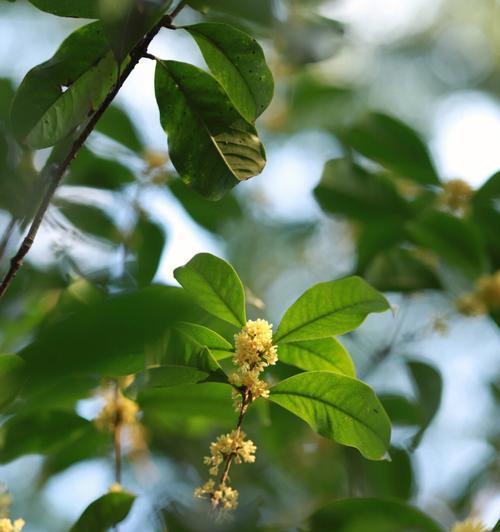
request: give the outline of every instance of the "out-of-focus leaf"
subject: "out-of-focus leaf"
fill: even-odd
[[[63,139],[77,126],[86,120],[89,114],[96,110],[116,81],[117,71],[116,61],[112,54],[100,23],[95,22],[78,29],[64,41],[52,59],[35,67],[28,72],[17,91],[12,106],[11,115],[12,129],[19,141],[37,149],[48,147]]]
[[[241,180],[245,180],[260,173],[265,166],[265,153],[254,126],[243,119],[217,81],[210,75],[194,66],[174,61],[159,61],[156,68],[155,85],[156,98],[160,112],[160,122],[168,135],[169,153],[173,164],[183,180],[204,196],[211,199],[217,199]]]
[[[310,340],[329,337],[346,333],[358,327],[371,312],[382,312],[389,309],[389,304],[384,296],[359,277],[353,276],[335,281],[320,283],[307,290],[298,300],[289,307],[282,319],[274,337],[276,343],[292,342],[299,340]]]
[[[314,194],[320,205],[327,212],[343,215],[352,218],[371,223],[374,221],[395,224],[400,223],[410,217],[412,213],[411,208],[404,198],[400,196],[391,180],[383,175],[369,173],[359,166],[345,159],[334,159],[326,163],[320,183],[314,190]]]
[[[335,371],[344,374],[348,376],[355,377],[355,370],[354,365],[347,350],[337,339],[332,337],[314,340],[290,342],[290,343],[279,344],[278,355],[280,361],[297,367],[307,371],[324,370]]]
[[[23,386],[25,378],[24,369],[24,362],[20,357],[13,355],[0,355],[0,409],[2,409],[14,400]]]
[[[399,120],[381,113],[368,113],[356,124],[342,132],[341,138],[361,154],[403,177],[425,185],[438,185],[440,181],[425,143],[415,131]]]
[[[137,130],[126,112],[120,108],[113,105],[108,108],[98,122],[95,129],[96,130],[121,144],[131,150],[137,153],[141,153],[144,148],[143,143]]]
[[[121,0],[119,3],[114,0],[99,0],[99,15],[106,32],[107,36],[116,59],[121,62],[129,52],[141,39],[158,21],[172,2],[172,0]]]
[[[10,105],[15,93],[13,85],[11,80],[4,78],[0,78],[0,122],[8,123],[9,117]]]
[[[153,221],[141,217],[136,226],[132,238],[132,246],[136,254],[136,271],[135,276],[138,282],[139,286],[145,286],[151,283],[158,269],[166,240],[163,228]]]
[[[115,190],[130,182],[134,181],[135,177],[131,170],[117,161],[100,157],[84,147],[79,152],[75,160],[72,162],[68,176],[65,180],[65,184],[72,184],[105,189]]]
[[[223,87],[233,104],[247,121],[252,122],[267,108],[272,98],[274,89],[273,77],[266,63],[262,49],[255,39],[249,35],[227,24],[213,23],[201,23],[184,28],[194,37],[212,74]]]
[[[482,238],[476,227],[467,221],[443,212],[431,212],[419,219],[411,222],[407,226],[408,232],[416,244],[435,252],[440,257],[451,267],[457,268],[470,277],[475,278],[485,270],[486,260]]]
[[[179,179],[175,179],[169,183],[169,188],[175,197],[193,220],[210,231],[215,232],[220,231],[225,224],[242,217],[242,210],[238,201],[232,193],[227,194],[217,202],[215,209],[213,202],[204,198],[189,188]]]
[[[396,500],[386,499],[356,498],[340,500],[329,504],[311,516],[309,522],[313,530],[335,530],[335,532],[444,532],[444,530],[429,517],[416,508]]]
[[[102,209],[93,205],[80,203],[75,203],[63,200],[58,200],[57,205],[62,214],[76,227],[82,231],[106,240],[115,240],[119,233],[114,223],[107,213]]]
[[[270,0],[254,0],[251,2],[235,2],[232,0],[188,0],[188,5],[197,10],[210,15],[214,12],[225,14],[236,18],[238,22],[247,23],[247,22],[256,23],[265,26],[270,26],[274,19],[273,14],[273,2]]]
[[[390,394],[380,394],[379,398],[390,419],[393,424],[403,426],[417,426],[422,424],[423,420],[422,408],[412,400],[402,395]]]
[[[100,374],[111,375],[127,375],[144,369],[146,364],[145,351],[160,350],[161,342],[170,327],[178,321],[196,320],[198,311],[186,295],[178,288],[162,286],[152,286],[137,292],[115,296],[96,304],[87,306],[43,328],[31,343],[20,352],[20,356],[27,362],[27,370],[32,378],[43,379],[75,374],[84,375]]]
[[[421,440],[425,431],[430,424],[437,412],[440,406],[443,386],[441,374],[433,367],[427,364],[416,361],[409,361],[407,365],[416,387],[417,393],[418,403],[422,411],[422,423],[421,428],[415,436],[413,440],[413,447],[417,447]]]
[[[244,288],[236,272],[231,265],[222,259],[207,253],[200,253],[195,256],[185,265],[174,270],[174,277],[197,303],[208,312],[219,318],[232,324],[239,328],[243,326],[246,321]]]
[[[345,445],[355,447],[368,459],[377,460],[386,459],[389,447],[391,430],[390,421],[375,393],[361,381],[331,371],[314,371],[295,375],[271,387],[270,400],[290,411],[308,423],[311,428],[323,436]]]
[[[99,0],[29,0],[34,6],[43,11],[56,15],[65,17],[88,18],[98,18],[99,14]]]
[[[170,365],[148,369],[144,376],[145,386],[155,388],[166,388],[174,386],[179,386],[198,383],[206,379],[209,374],[196,368],[188,366]]]
[[[371,262],[379,253],[389,250],[406,239],[406,237],[403,224],[380,221],[379,223],[375,218],[363,225],[357,238],[356,246],[357,248],[357,264],[356,271],[360,276],[365,277],[364,272]]]
[[[440,289],[442,285],[434,270],[409,251],[405,249],[395,248],[385,253],[381,254],[372,261],[364,273],[364,277],[367,281],[381,291],[409,292],[429,289]]]
[[[39,411],[31,413],[15,415],[7,420],[0,428],[0,463],[7,463],[21,456],[29,454],[41,454],[45,455],[55,452],[60,448],[72,442],[76,441],[89,425],[88,421],[72,413],[60,411]]]
[[[92,502],[85,510],[75,524],[71,527],[70,532],[105,532],[119,523],[126,518],[135,500],[135,496],[126,492],[117,492],[115,493],[109,493]]]

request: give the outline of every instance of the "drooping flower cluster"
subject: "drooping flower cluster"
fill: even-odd
[[[491,275],[483,276],[478,280],[474,291],[459,298],[456,303],[458,311],[468,316],[476,316],[485,314],[492,310],[500,308],[500,270]]]
[[[474,193],[474,191],[467,182],[461,179],[452,179],[444,184],[443,191],[441,195],[441,202],[452,211],[460,211],[465,212]]]
[[[456,523],[451,530],[451,532],[487,532],[487,530],[483,524],[479,520],[473,519],[468,519],[464,521]]]
[[[243,418],[250,403],[258,397],[269,397],[268,384],[259,377],[266,367],[277,363],[277,347],[272,344],[272,326],[265,320],[259,319],[254,321],[249,320],[242,329],[235,337],[235,354],[232,361],[238,369],[230,375],[229,380],[238,390],[232,391],[236,409],[239,413],[239,421],[236,429],[229,433],[221,435],[210,446],[210,456],[204,457],[204,462],[209,468],[209,473],[212,478],[217,476],[222,467],[222,473],[219,481],[211,478],[203,485],[197,488],[193,494],[197,497],[202,498],[209,496],[213,507],[227,510],[236,509],[238,501],[238,491],[229,486],[229,469],[233,461],[238,464],[255,462],[255,455],[256,447],[252,441],[246,439],[246,434],[240,429]]]
[[[259,319],[254,321],[249,320],[242,329],[235,337],[235,354],[232,361],[238,369],[229,376],[230,383],[239,388],[244,388],[249,394],[252,401],[260,397],[269,397],[269,391],[267,383],[258,377],[268,366],[276,364],[277,360],[277,347],[272,344],[272,325],[265,320]],[[241,407],[241,394],[235,390],[233,394],[235,401],[235,407],[238,411]]]
[[[136,422],[139,409],[138,405],[133,401],[123,396],[122,392],[118,390],[116,392],[108,394],[107,393],[106,402],[95,420],[96,426],[101,430],[106,430],[113,432],[118,426],[127,425],[132,425]]]
[[[205,456],[204,461],[205,465],[209,466],[209,474],[215,478],[218,474],[221,466],[226,467],[229,459],[239,464],[243,462],[247,463],[251,463],[255,462],[255,455],[256,447],[251,440],[247,440],[244,432],[237,428],[230,433],[219,436],[210,446],[210,456]],[[210,496],[213,507],[221,507],[226,510],[234,509],[237,507],[238,495],[238,491],[230,487],[227,480],[227,474],[223,476],[217,487],[215,479],[210,479],[202,486],[195,490],[195,496],[202,498],[206,495]]]
[[[22,519],[16,519],[15,521],[11,521],[11,519],[5,518],[0,518],[0,532],[21,532],[26,522]]]

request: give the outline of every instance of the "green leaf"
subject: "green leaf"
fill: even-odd
[[[355,377],[355,368],[347,350],[337,339],[333,338],[324,338],[315,340],[301,341],[280,344],[278,350],[278,356],[280,361],[297,367],[306,371],[323,370],[334,371],[348,376]]]
[[[368,113],[360,121],[342,133],[341,138],[361,154],[403,177],[425,185],[438,185],[440,181],[425,143],[415,131],[399,120],[381,113]]]
[[[162,227],[153,221],[141,217],[136,225],[132,239],[132,246],[136,254],[136,269],[135,276],[138,282],[139,286],[145,286],[151,283],[158,269],[166,241],[165,233]]]
[[[6,463],[26,454],[41,454],[45,455],[55,452],[60,448],[78,439],[87,428],[90,422],[70,412],[56,411],[39,411],[16,415],[8,419],[0,428],[0,463]]]
[[[433,367],[426,363],[415,361],[409,361],[407,364],[416,387],[417,393],[417,402],[420,407],[422,414],[421,427],[419,431],[415,436],[413,440],[413,448],[417,447],[421,440],[425,431],[430,424],[439,409],[441,401],[443,384],[441,374]]]
[[[324,168],[321,181],[314,191],[315,196],[322,209],[328,212],[342,215],[370,223],[374,220],[395,224],[409,218],[412,213],[409,205],[404,198],[400,196],[391,180],[387,176],[369,173],[359,166],[345,159],[335,159],[327,162]]]
[[[367,459],[380,460],[387,458],[390,441],[391,428],[389,419],[375,393],[363,382],[334,372],[324,371],[316,371],[297,374],[271,387],[270,400],[290,411],[305,421],[319,434],[342,444],[357,448]]]
[[[65,179],[65,184],[71,184],[113,190],[119,189],[124,185],[134,181],[135,177],[129,168],[117,161],[103,158],[96,155],[84,146],[79,152],[76,158],[71,164],[68,176]]]
[[[98,122],[96,126],[95,130],[105,135],[126,147],[136,153],[141,154],[144,148],[140,135],[126,112],[113,104],[105,112]]]
[[[240,181],[247,179],[260,173],[265,166],[265,153],[254,126],[244,120],[233,105],[217,81],[210,75],[194,66],[174,61],[159,61],[156,68],[155,85],[156,98],[160,112],[160,122],[168,135],[169,153],[173,164],[183,180],[204,196],[216,200]]]
[[[11,119],[14,133],[19,141],[35,149],[48,147],[63,139],[76,127],[85,121],[89,115],[100,105],[117,79],[117,65],[109,46],[100,23],[96,22],[78,29],[65,40],[52,59],[30,70],[19,87],[12,104]]]
[[[262,49],[255,39],[246,33],[226,24],[214,23],[202,23],[184,27],[195,39],[212,74],[223,87],[233,104],[248,122],[253,122],[268,106],[273,96],[274,86],[272,75],[266,63]]]
[[[13,355],[0,355],[0,409],[2,409],[14,400],[20,391],[25,381],[24,366],[24,362],[20,357]]]
[[[114,0],[99,0],[99,14],[115,57],[120,62],[124,59],[129,52],[158,21],[172,2],[171,0],[121,0],[119,3]]]
[[[34,6],[43,11],[56,15],[65,17],[88,18],[98,18],[99,14],[99,0],[29,0]]]
[[[229,223],[242,217],[242,209],[234,194],[229,193],[219,200],[215,209],[213,203],[196,193],[182,182],[180,179],[174,179],[169,184],[169,189],[191,218],[206,229],[212,232],[219,232]]]
[[[244,289],[242,283],[233,267],[222,259],[207,253],[202,253],[196,255],[185,265],[174,270],[174,277],[195,301],[199,305],[209,313],[240,328],[244,325],[246,321]]]
[[[144,379],[145,382],[144,387],[157,388],[166,388],[174,386],[180,386],[197,383],[206,379],[209,374],[196,368],[188,366],[172,365],[168,365],[150,369],[145,372]]]
[[[68,221],[79,230],[105,240],[116,240],[119,235],[119,232],[114,223],[107,212],[99,207],[92,204],[75,203],[70,201],[61,200],[57,200],[56,204],[58,208]]]
[[[395,246],[406,240],[406,236],[403,225],[399,223],[389,223],[383,220],[379,223],[375,217],[372,221],[368,221],[363,225],[357,238],[356,246],[357,250],[357,259],[356,272],[364,278],[363,274],[374,258],[380,253],[389,250]]]
[[[357,498],[355,499],[346,499],[333,502],[318,511],[310,518],[309,522],[312,530],[335,530],[335,532],[444,532],[444,530],[429,517],[416,508],[396,500],[368,498]]]
[[[309,340],[329,337],[335,335],[339,335],[351,331],[360,325],[370,312],[382,312],[389,309],[389,304],[383,295],[378,292],[359,277],[354,276],[335,281],[320,283],[309,289],[294,303],[290,306],[283,317],[274,337],[276,343],[292,342],[298,340]]]
[[[177,322],[172,328],[182,337],[184,348],[186,351],[192,346],[198,349],[204,347],[208,348],[210,352],[216,359],[225,358],[232,355],[234,351],[233,346],[224,338],[214,331],[206,327],[192,323],[182,322]]]
[[[451,267],[457,268],[467,275],[473,278],[477,277],[485,270],[486,262],[482,238],[476,227],[467,221],[443,212],[432,212],[407,225],[408,232],[416,244],[426,248],[434,252],[439,256]]]
[[[367,281],[378,289],[384,291],[409,292],[430,289],[440,289],[442,285],[434,270],[427,264],[422,261],[408,250],[400,248],[396,248],[380,255],[374,259],[364,273],[364,277]]]
[[[71,527],[70,532],[105,532],[119,523],[126,518],[133,504],[136,497],[134,495],[124,492],[119,492],[115,493],[109,493],[93,501],[85,510],[75,524]]]
[[[421,407],[411,399],[402,395],[392,394],[380,394],[379,398],[393,425],[408,426],[414,426],[421,425],[423,419]]]
[[[213,15],[214,11],[236,18],[238,23],[250,23],[264,25],[270,28],[274,20],[273,13],[273,3],[268,0],[254,0],[251,2],[234,2],[234,0],[188,0],[187,2],[192,8],[200,11],[205,14]]]

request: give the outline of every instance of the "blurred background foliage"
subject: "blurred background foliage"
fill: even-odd
[[[233,520],[216,524],[215,530],[327,530],[325,523],[335,522],[338,530],[393,530],[374,509],[364,508],[365,523],[355,508],[330,507],[315,515],[324,504],[346,497],[390,497],[419,506],[444,527],[472,513],[493,527],[499,515],[499,382],[500,258],[500,159],[498,155],[500,72],[499,2],[492,0],[409,0],[294,0],[239,2],[224,0],[191,0],[177,21],[182,25],[202,20],[228,21],[254,34],[262,44],[276,82],[274,101],[258,123],[269,156],[266,171],[213,204],[191,191],[174,174],[152,99],[152,64],[143,60],[72,165],[49,211],[34,249],[0,306],[0,353],[37,357],[32,384],[5,413],[18,413],[3,426],[0,475],[13,495],[12,514],[25,517],[28,531],[64,530],[112,481],[111,441],[90,423],[103,401],[97,390],[102,376],[138,372],[144,356],[161,357],[158,332],[171,315],[210,320],[188,303],[182,308],[169,289],[148,285],[173,283],[172,271],[196,252],[208,250],[224,255],[236,268],[245,283],[251,316],[264,316],[277,323],[282,311],[310,284],[355,272],[386,293],[398,309],[394,316],[374,316],[345,342],[355,358],[358,374],[376,388],[394,424],[392,462],[368,463],[356,452],[320,438],[286,412],[267,404],[251,412],[246,431],[258,445],[257,465],[236,471],[234,480],[245,499]],[[230,400],[213,385],[145,390],[137,397],[143,414],[140,432],[127,435],[124,485],[140,496],[120,530],[210,530],[202,509],[191,496],[203,473],[202,458],[212,437],[234,423]],[[30,219],[44,185],[37,173],[48,154],[18,147],[10,133],[8,110],[13,91],[28,68],[49,57],[58,45],[81,21],[51,17],[20,0],[0,5],[3,48],[0,53],[0,263],[4,271]],[[150,48],[157,56],[204,62],[182,32],[163,30]],[[0,357],[1,404],[18,393],[16,361]],[[216,326],[228,339],[234,332]],[[69,318],[70,328],[56,325]]]

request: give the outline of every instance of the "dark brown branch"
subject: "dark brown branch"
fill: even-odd
[[[17,252],[11,259],[9,268],[0,285],[0,299],[4,294],[22,265],[24,259],[31,248],[53,196],[71,162],[75,157],[95,127],[98,121],[109,106],[134,68],[147,51],[149,44],[163,26],[170,27],[175,16],[185,7],[186,1],[181,1],[171,14],[163,17],[130,52],[130,60],[119,77],[116,83],[107,95],[104,101],[92,116],[72,144],[62,163],[53,164],[50,159],[48,165],[53,169],[48,186],[37,210],[27,234]],[[50,169],[46,166],[41,172],[46,172]]]

